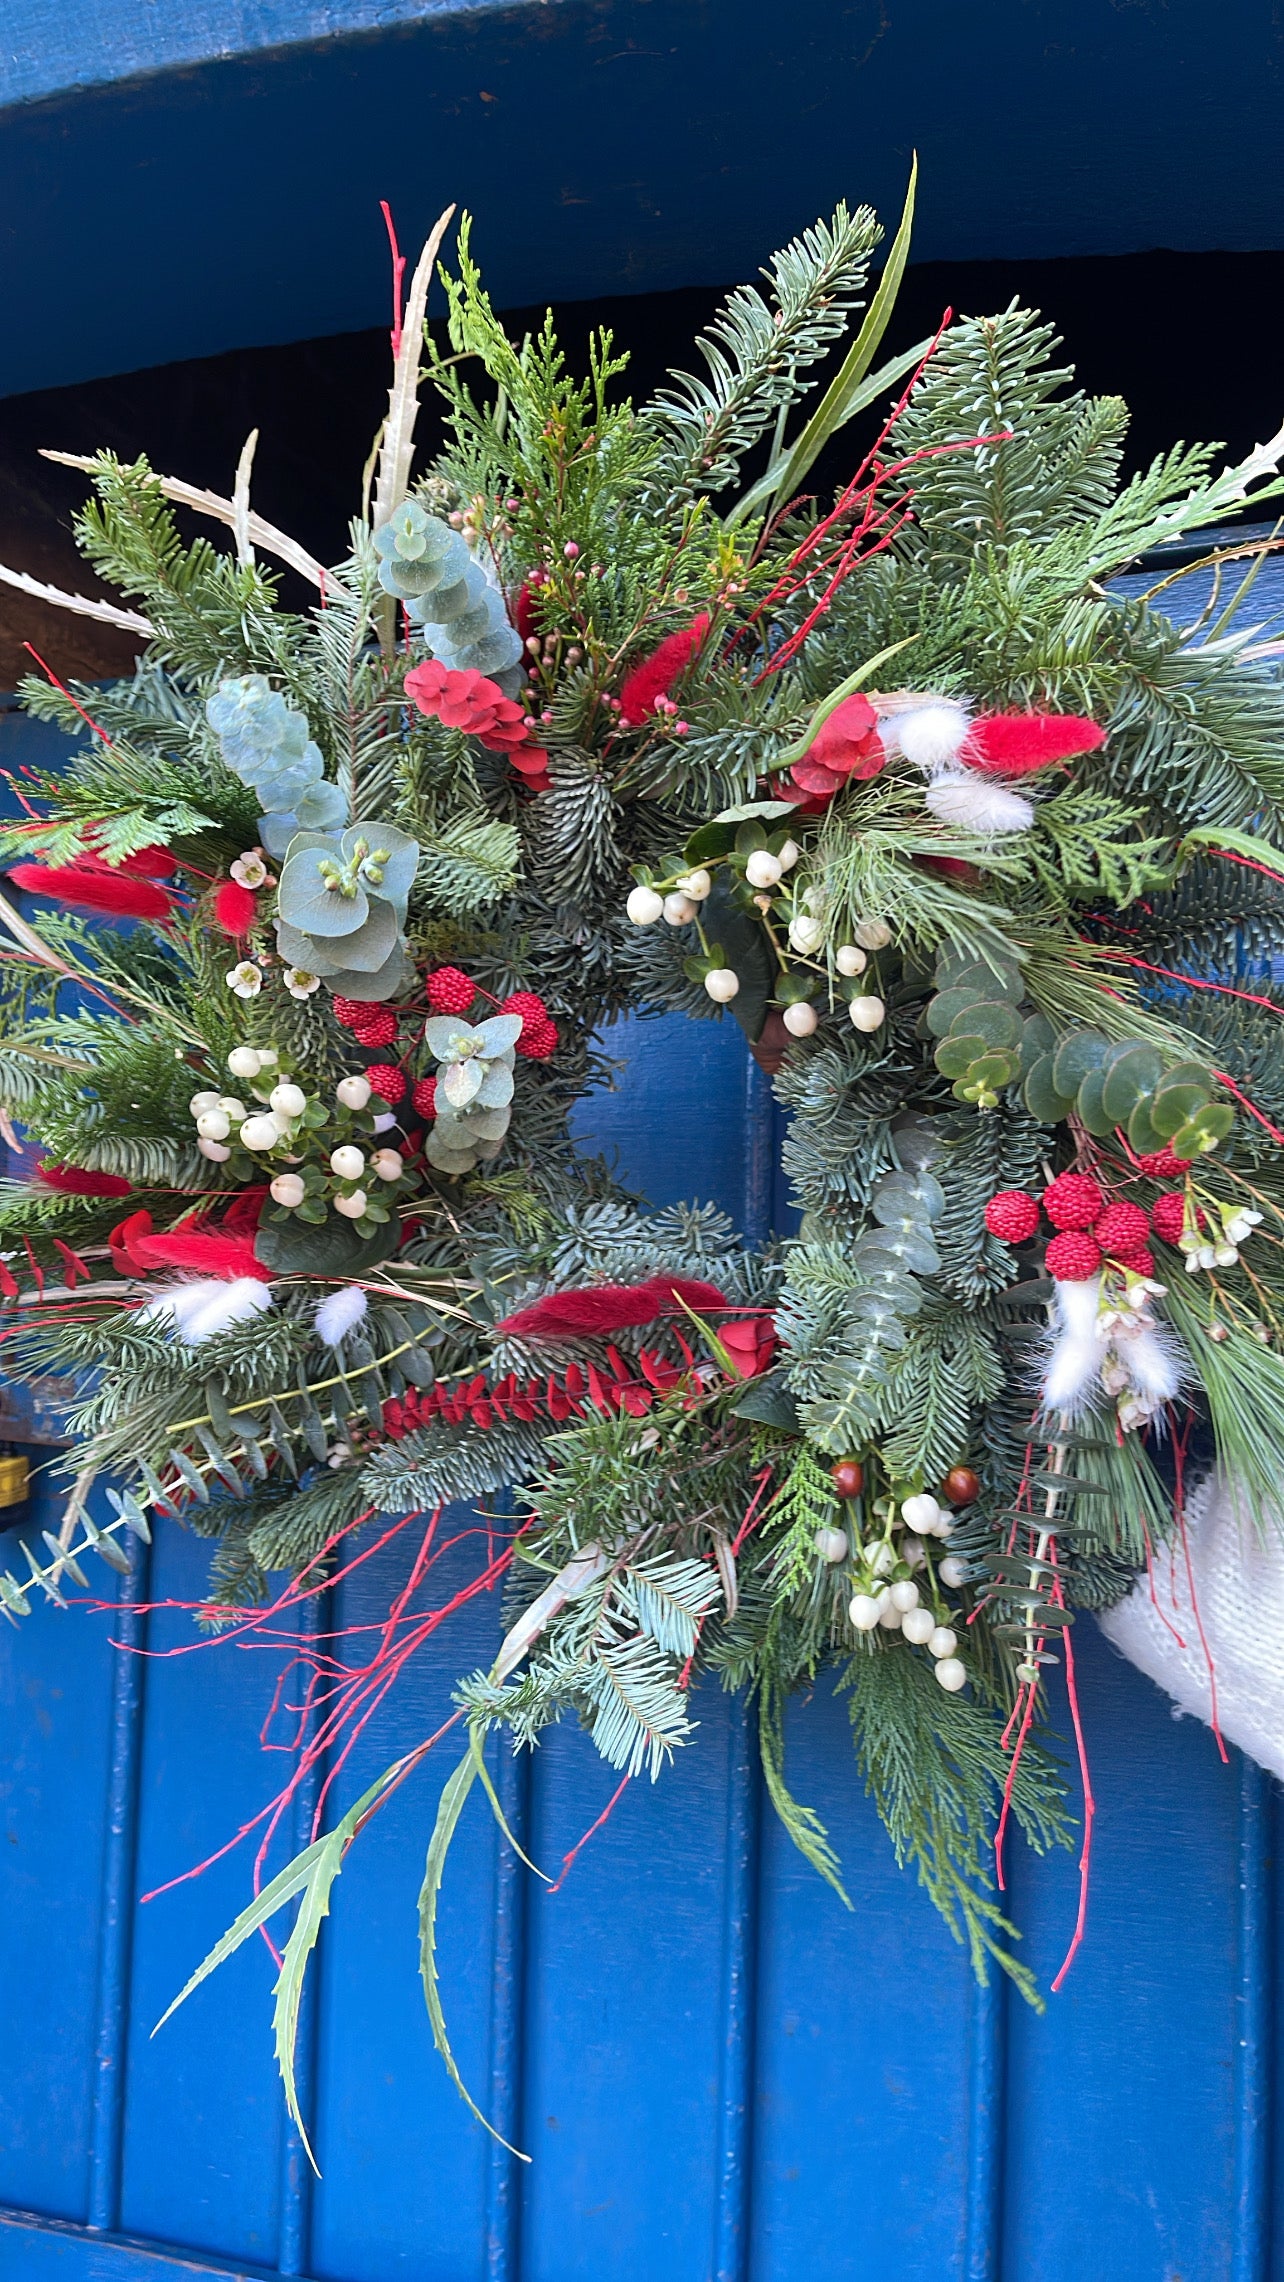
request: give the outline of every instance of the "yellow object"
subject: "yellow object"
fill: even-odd
[[[0,1508],[15,1506],[26,1500],[29,1486],[29,1462],[25,1456],[0,1456]]]

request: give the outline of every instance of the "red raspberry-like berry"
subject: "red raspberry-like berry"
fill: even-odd
[[[413,1089],[412,1098],[415,1110],[424,1118],[433,1118],[436,1114],[436,1077],[428,1076],[417,1081]]]
[[[373,1049],[385,1047],[395,1042],[398,1028],[397,1017],[393,1009],[383,1006],[378,1006],[365,1009],[365,1020],[353,1026],[359,1043],[364,1047]]]
[[[332,1001],[333,1011],[340,1024],[355,1032],[370,1018],[373,1009],[369,1003],[357,1001],[336,994]]]
[[[1043,1193],[1043,1210],[1056,1229],[1078,1231],[1090,1228],[1102,1212],[1106,1201],[1103,1191],[1095,1179],[1089,1176],[1067,1171],[1056,1178]],[[1083,1274],[1094,1272],[1086,1269]]]
[[[1177,1178],[1188,1172],[1190,1161],[1176,1157],[1169,1145],[1160,1151],[1142,1155],[1137,1159],[1138,1168],[1150,1177],[1159,1178]]]
[[[502,1014],[516,1014],[522,1019],[522,1030],[515,1047],[516,1053],[526,1058],[543,1060],[551,1057],[559,1042],[559,1034],[542,999],[534,992],[521,991],[510,994],[497,1009]]]
[[[1178,1242],[1185,1222],[1185,1198],[1182,1192],[1170,1191],[1162,1194],[1156,1199],[1151,1211],[1151,1223],[1154,1233],[1165,1242],[1174,1245]]]
[[[1039,1208],[1035,1199],[1025,1191],[1010,1190],[997,1193],[986,1205],[984,1217],[988,1231],[1006,1243],[1015,1244],[1027,1241],[1036,1231],[1039,1224]]]
[[[458,968],[446,966],[433,971],[426,978],[426,991],[429,1002],[435,1013],[443,1015],[464,1015],[470,1011],[477,993],[477,985]]]
[[[368,1067],[364,1073],[374,1093],[391,1105],[401,1101],[406,1093],[407,1081],[402,1071],[393,1064],[375,1064]]]
[[[1108,1205],[1093,1225],[1092,1232],[1103,1252],[1114,1257],[1121,1257],[1146,1245],[1150,1232],[1149,1216],[1142,1207],[1127,1201],[1116,1201]]]
[[[1115,1254],[1115,1263],[1129,1275],[1149,1277],[1153,1276],[1155,1263],[1152,1254],[1148,1248],[1143,1246],[1125,1253]]]
[[[1049,1242],[1045,1256],[1047,1270],[1057,1281],[1081,1281],[1094,1276],[1102,1266],[1101,1250],[1093,1236],[1082,1230],[1071,1230],[1058,1235]]]

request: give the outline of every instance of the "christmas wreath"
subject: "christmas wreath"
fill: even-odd
[[[327,1662],[320,1715],[280,1803],[394,1679],[444,1506],[491,1498],[489,1552],[467,1593],[503,1587],[504,1639],[491,1669],[464,1676],[421,1902],[424,1977],[435,2036],[456,2081],[432,1967],[437,1892],[456,1823],[499,1729],[520,1749],[572,1712],[621,1776],[656,1775],[692,1735],[697,1681],[752,1693],[768,1794],[803,1854],[841,1893],[841,1870],[815,1812],[791,1795],[781,1720],[787,1697],[828,1667],[849,1693],[858,1767],[893,1840],[984,1973],[993,1959],[1037,1999],[991,1879],[1008,1820],[1038,1849],[1070,1840],[1068,1783],[1041,1734],[1048,1695],[1074,1686],[1073,1615],[1115,1604],[1183,1525],[1183,1469],[1215,1462],[1254,1512],[1274,1500],[1284,1428],[1284,1082],[1271,989],[1215,982],[1284,948],[1284,695],[1222,603],[1180,631],[1163,577],[1110,583],[1155,547],[1280,493],[1280,438],[1220,474],[1212,449],[1180,447],[1123,482],[1124,404],[1076,393],[1049,328],[1024,309],[961,323],[874,369],[908,247],[910,208],[866,306],[875,215],[839,207],[731,296],[701,345],[706,367],[635,407],[606,333],[575,377],[551,327],[515,343],[493,314],[461,225],[442,339],[423,323],[446,216],[409,285],[377,464],[344,561],[324,566],[252,509],[248,450],[229,499],[100,453],[77,537],[123,607],[56,596],[138,632],[138,672],[108,689],[29,679],[26,707],[79,739],[63,770],[24,778],[3,852],[35,918],[4,901],[2,1093],[37,1155],[0,1201],[6,1370],[65,1380],[74,1444],[65,1528],[0,1594],[11,1617],[161,1521],[214,1539],[208,1619],[239,1637],[361,1559],[373,1515],[411,1518],[420,1550],[373,1666]],[[608,1077],[609,1023],[630,1008],[737,1020],[785,1106],[797,1233],[750,1246],[709,1206],[651,1211],[569,1137],[573,1105]],[[429,1747],[425,1741],[260,1891],[188,1987],[297,1896],[276,2002],[288,2101],[301,1978],[348,1844]],[[878,405],[875,439],[831,502],[806,490],[821,448]],[[411,466],[419,389],[444,399],[448,448],[426,473]],[[181,535],[176,509],[226,527],[226,544]],[[313,588],[311,607],[285,607],[280,573]]]

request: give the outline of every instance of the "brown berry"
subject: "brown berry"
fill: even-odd
[[[952,1468],[945,1478],[943,1485],[944,1494],[948,1503],[954,1506],[963,1506],[974,1502],[980,1494],[981,1484],[978,1474],[970,1467],[961,1464]]]
[[[853,1459],[845,1459],[837,1462],[830,1468],[831,1476],[837,1495],[844,1499],[856,1498],[864,1487],[864,1471],[861,1463]]]

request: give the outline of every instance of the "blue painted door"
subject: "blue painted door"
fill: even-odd
[[[1087,1941],[1063,1991],[1039,2018],[999,1989],[980,1991],[926,1899],[897,1867],[855,1773],[843,1701],[822,1688],[790,1714],[791,1781],[834,1835],[855,1907],[850,1915],[796,1855],[764,1805],[741,1706],[705,1688],[695,1742],[657,1786],[635,1781],[596,1831],[616,1781],[576,1730],[552,1730],[530,1761],[496,1767],[507,1810],[531,1856],[561,1884],[549,1894],[499,1848],[484,1805],[466,1819],[448,1867],[440,1957],[455,2046],[466,2081],[531,2164],[519,2166],[468,2117],[433,2052],[416,1980],[414,1904],[441,1771],[432,1757],[370,1829],[339,1882],[302,2030],[304,2103],[323,2176],[314,2183],[284,2118],[270,2050],[268,1951],[250,1945],[153,2040],[152,2025],[247,1895],[255,1834],[220,1856],[282,1780],[264,1720],[291,1646],[208,1646],[192,1628],[208,1548],[170,1525],[106,1607],[41,1612],[1,1643],[4,1967],[0,1988],[0,2282],[116,2282],[168,2273],[279,2274],[351,2282],[795,2282],[814,2273],[861,2282],[1273,2282],[1269,2183],[1278,2169],[1271,1992],[1279,1933],[1272,1785],[1249,1765],[1230,1765],[1084,1622],[1081,1687],[1098,1810]],[[581,1111],[584,1138],[618,1153],[655,1202],[710,1194],[753,1230],[775,1213],[773,1110],[733,1025],[668,1023],[619,1030],[620,1086]],[[430,1641],[337,1779],[334,1811],[443,1717],[456,1674],[490,1661],[499,1612],[482,1599]],[[1077,1905],[1075,1864],[1012,1852],[1012,1904],[1045,1987],[1063,1954]],[[399,1539],[307,1621],[341,1629],[383,1617],[407,1560]],[[475,1570],[484,1519],[457,1514],[458,1544],[432,1576],[437,1601]],[[21,1524],[28,1539],[58,1513],[46,1473]],[[29,758],[36,729],[6,715],[2,758]]]

